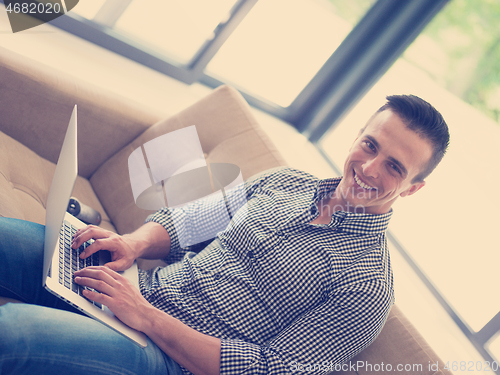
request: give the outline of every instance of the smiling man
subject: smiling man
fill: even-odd
[[[448,128],[441,115],[429,104],[415,96],[390,96],[387,103],[376,112],[360,132],[351,148],[344,165],[344,175],[333,196],[326,202],[321,202],[320,208],[327,208],[324,216],[320,220],[327,221],[332,212],[339,210],[378,214],[387,213],[396,199],[414,194],[425,185],[425,179],[439,163],[446,152],[449,142]]]
[[[112,253],[112,261],[105,267],[89,267],[75,274],[75,282],[98,290],[84,292],[86,297],[107,306],[126,324],[145,333],[150,339],[148,348],[142,349],[99,323],[65,310],[70,308],[38,288],[41,271],[33,274],[30,263],[43,252],[43,230],[35,224],[0,218],[0,295],[17,297],[27,302],[52,308],[30,305],[0,306],[0,369],[22,371],[30,374],[66,372],[78,375],[99,369],[99,373],[234,374],[288,374],[297,370],[317,374],[324,373],[354,356],[373,342],[382,329],[394,301],[393,278],[385,233],[392,213],[391,206],[397,198],[413,195],[425,185],[425,179],[443,157],[449,142],[448,128],[442,117],[430,104],[414,96],[391,96],[360,132],[347,156],[342,177],[322,180],[293,168],[281,168],[266,172],[246,182],[244,202],[235,202],[241,194],[226,194],[229,207],[241,206],[226,229],[218,233],[215,240],[198,254],[180,248],[179,237],[219,224],[217,204],[209,199],[180,208],[164,208],[149,217],[146,224],[132,234],[121,236],[93,226],[78,231],[73,240],[74,249],[91,238],[97,240],[85,250],[84,258],[104,248]],[[138,257],[168,260],[169,266],[140,272],[140,291],[136,289],[117,272],[130,266]],[[30,271],[30,280],[6,277],[16,268]]]

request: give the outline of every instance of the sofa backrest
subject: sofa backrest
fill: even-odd
[[[160,119],[159,115],[145,110],[132,101],[101,89],[72,76],[58,72],[44,65],[0,47],[0,131],[19,141],[40,156],[56,164],[66,129],[74,105],[78,104],[79,166],[79,175],[88,178],[105,161],[149,127]]]
[[[205,157],[208,162],[223,162],[235,164],[239,167],[245,180],[250,176],[267,169],[286,164],[276,148],[254,118],[248,105],[239,92],[228,86],[222,86],[203,99],[176,115],[161,121],[154,125],[100,166],[92,176],[90,181],[95,192],[119,233],[128,233],[139,227],[147,216],[154,211],[142,210],[135,205],[128,172],[128,159],[131,153],[146,142],[159,136],[188,126],[195,125]]]

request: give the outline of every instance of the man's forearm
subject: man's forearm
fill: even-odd
[[[142,317],[138,322],[139,326],[135,328],[143,332],[171,358],[194,374],[219,374],[220,362],[220,353],[221,343],[219,339],[199,332],[193,329],[167,314],[149,304],[144,304],[140,310]],[[163,259],[169,254],[171,243],[170,236],[164,227],[160,223],[148,222],[131,234],[127,235],[133,241],[139,257],[149,259]]]
[[[201,333],[193,329],[162,311],[150,306],[147,315],[148,319],[143,322],[143,326],[140,329],[163,351],[171,358],[194,374],[198,374],[219,375],[220,361],[221,343],[220,339]]]
[[[123,236],[127,237],[133,241],[137,252],[137,257],[148,259],[164,259],[169,254],[171,242],[169,234],[164,227],[160,224],[152,222],[148,222],[132,233]]]

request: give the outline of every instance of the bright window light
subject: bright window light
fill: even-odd
[[[207,66],[207,74],[220,78],[223,82],[230,82],[253,94],[285,107],[289,105],[313,77],[354,26],[336,14],[334,6],[327,1],[297,0],[262,0],[257,3]]]
[[[172,0],[136,0],[131,3],[115,25],[115,30],[138,40],[145,45],[169,56],[182,63],[188,63],[204,42],[213,37],[213,31],[222,20],[227,19],[230,11],[236,0],[219,0],[215,1],[189,0],[176,1]]]

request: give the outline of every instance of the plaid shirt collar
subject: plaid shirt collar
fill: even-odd
[[[376,235],[385,233],[386,231],[393,212],[392,207],[390,211],[384,214],[378,214],[356,213],[344,211],[337,211],[332,215],[332,219],[328,225],[330,228],[334,229],[338,232],[342,231],[348,233],[362,235]],[[315,205],[328,195],[331,192],[335,191],[343,177],[336,177],[320,180],[318,183],[316,191],[314,195],[312,204]]]

